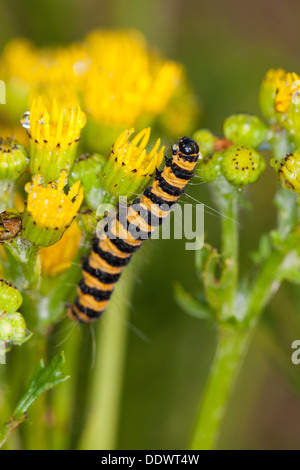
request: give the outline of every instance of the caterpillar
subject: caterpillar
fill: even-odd
[[[183,194],[187,183],[193,176],[193,172],[199,156],[199,147],[197,143],[188,137],[184,137],[171,147],[172,158],[165,157],[165,168],[161,171],[156,170],[156,176],[151,186],[147,187],[141,197],[133,201],[131,205],[125,207],[125,217],[120,205],[115,217],[106,217],[102,232],[94,239],[90,256],[84,259],[82,266],[83,277],[78,286],[78,296],[73,305],[68,308],[68,314],[73,320],[85,323],[96,321],[106,309],[115,285],[121,275],[123,269],[129,262],[132,256],[142,244],[145,239],[150,238],[153,231],[162,223],[177,202],[181,194]]]

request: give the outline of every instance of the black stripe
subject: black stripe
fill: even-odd
[[[157,177],[156,179],[157,179],[159,183],[159,187],[166,193],[169,195],[178,197],[182,194],[184,193],[184,188],[182,189],[176,187],[168,183],[163,176],[161,172]]]
[[[119,222],[123,227],[128,232],[130,236],[136,240],[140,241],[141,240],[145,240],[150,238],[152,233],[153,232],[149,231],[146,232],[140,229],[139,225],[134,223],[135,222],[130,222],[126,217],[126,220],[120,220],[119,213],[117,213],[117,218]]]
[[[178,202],[176,201],[178,200],[172,201],[167,201],[160,197],[155,195],[156,194],[152,193],[152,187],[148,187],[144,192],[144,196],[148,198],[149,198],[150,201],[158,206],[161,211],[161,206],[168,206],[163,210],[171,210],[171,207]]]
[[[115,274],[105,273],[107,272],[103,271],[99,268],[92,268],[89,263],[89,258],[85,258],[82,265],[82,269],[93,276],[94,277],[101,282],[105,284],[113,284],[117,282],[121,274],[122,273]]]
[[[94,287],[87,286],[83,278],[79,283],[79,287],[83,294],[87,294],[92,296],[96,301],[102,301],[109,300],[112,293],[112,290],[104,291],[106,290],[100,290]]]
[[[99,255],[99,256],[111,266],[114,267],[121,267],[126,266],[129,262],[131,258],[131,256],[125,258],[121,258],[115,255],[114,255],[107,251],[102,250],[99,243],[99,239],[95,238],[93,242],[93,246],[92,247],[93,251]]]
[[[128,254],[132,254],[137,251],[140,246],[141,245],[135,246],[129,244],[123,239],[116,237],[110,230],[108,224],[103,228],[106,228],[105,232],[110,240],[121,252]]]
[[[99,318],[101,315],[105,310],[98,311],[85,307],[84,307],[80,304],[80,300],[78,297],[75,302],[75,306],[83,313],[87,315],[88,317],[92,319],[95,318]],[[78,317],[74,311],[73,312],[81,322],[86,323],[86,322]]]
[[[197,162],[199,155],[200,154],[189,154],[191,155],[180,153],[182,152],[178,152],[178,156],[184,160],[185,161],[193,162]]]
[[[171,166],[172,173],[173,173],[175,177],[180,179],[187,180],[191,179],[192,178],[194,174],[193,171],[190,171],[180,168],[174,161]]]
[[[154,214],[154,213],[140,205],[140,199],[136,199],[133,203],[134,209],[142,218],[148,225],[152,227],[156,227],[160,226],[163,222],[165,218],[166,217],[159,217]]]

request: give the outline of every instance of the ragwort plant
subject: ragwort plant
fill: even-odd
[[[52,333],[65,322],[67,305],[75,299],[82,257],[89,253],[94,232],[99,219],[96,208],[101,204],[117,205],[119,196],[126,196],[131,203],[153,180],[155,170],[161,166],[164,151],[158,135],[178,140],[178,136],[190,134],[196,130],[200,107],[181,64],[164,59],[148,47],[143,37],[137,31],[95,31],[78,43],[55,49],[39,49],[29,41],[16,39],[5,46],[0,63],[1,79],[6,82],[7,105],[1,107],[0,174],[0,239],[1,243],[0,320],[0,343],[5,346],[7,366],[0,369],[1,378],[0,407],[4,424],[0,432],[0,445],[12,449],[48,448],[55,449],[114,449],[116,444],[129,309],[124,299],[118,306],[118,316],[114,315],[115,304],[111,304],[106,314],[105,335],[98,324],[94,331],[99,339],[94,372],[84,366],[91,358],[86,349],[86,338],[81,328],[68,327],[69,337],[62,352],[53,357]],[[216,322],[219,339],[216,354],[200,405],[190,449],[210,449],[215,447],[233,386],[253,333],[264,309],[284,279],[299,283],[300,271],[298,196],[300,189],[300,129],[297,75],[276,70],[268,72],[261,86],[259,101],[265,123],[257,116],[242,114],[232,115],[224,121],[224,137],[217,137],[209,130],[201,129],[192,136],[200,145],[201,157],[196,170],[198,176],[209,184],[217,208],[222,214],[221,246],[219,251],[208,243],[196,253],[196,272],[199,278],[201,295],[194,298],[180,286],[176,287],[175,296],[182,308],[200,319]],[[256,182],[267,165],[262,153],[267,149],[273,153],[271,164],[280,181],[275,201],[278,212],[278,226],[262,238],[256,257],[257,273],[254,279],[245,278],[239,271],[239,209],[244,203],[246,186]],[[119,281],[114,296],[131,295],[135,276],[126,276]],[[62,368],[66,367],[72,377],[58,391],[55,386],[69,378]],[[155,139],[149,151],[150,126]],[[18,425],[28,420],[29,412],[32,425],[28,427]],[[50,395],[43,393],[54,388]]]

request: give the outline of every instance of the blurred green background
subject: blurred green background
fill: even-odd
[[[300,3],[295,0],[253,0],[249,2],[213,0],[208,1],[184,0],[38,0],[1,0],[0,7],[1,26],[0,33],[0,47],[13,37],[26,36],[39,45],[57,45],[80,39],[93,28],[134,27],[142,31],[151,45],[155,46],[169,58],[180,61],[186,66],[189,78],[202,102],[204,111],[198,126],[210,128],[220,134],[223,120],[230,114],[236,112],[259,113],[257,96],[261,80],[268,69],[282,67],[289,71],[300,72],[298,41]],[[184,240],[151,240],[138,255],[141,268],[136,280],[136,286],[132,304],[120,429],[118,449],[177,449],[186,447],[200,396],[213,355],[215,344],[215,331],[205,323],[187,316],[176,304],[173,297],[173,283],[179,280],[191,293],[196,291],[197,283],[194,273],[194,253],[184,250]],[[291,364],[291,341],[300,338],[300,296],[298,287],[284,284],[265,313],[262,323],[258,329],[243,368],[227,415],[219,444],[220,449],[296,449],[300,447],[300,366]],[[243,270],[248,271],[250,264],[249,253],[256,248],[260,234],[270,229],[275,223],[275,211],[272,200],[276,185],[275,173],[268,169],[257,184],[250,188],[249,196],[253,204],[253,211],[243,210],[241,221],[241,249]],[[218,245],[220,216],[213,211],[207,185],[193,184],[186,192],[206,204],[205,229],[209,243]],[[186,195],[183,202],[190,202]]]

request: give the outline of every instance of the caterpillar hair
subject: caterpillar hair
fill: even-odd
[[[134,201],[131,205],[124,207],[119,207],[116,216],[106,217],[102,232],[94,240],[92,247],[91,255],[83,261],[82,268],[83,277],[78,286],[78,297],[72,306],[68,308],[68,314],[73,320],[85,323],[96,321],[106,309],[115,285],[119,278],[123,269],[129,262],[133,254],[142,244],[145,239],[150,238],[152,233],[164,220],[177,202],[181,194],[183,194],[187,183],[193,176],[193,172],[199,156],[199,148],[197,143],[188,137],[183,137],[172,148],[172,158],[165,157],[166,163],[163,171],[157,171],[152,185],[145,190],[142,196]]]

